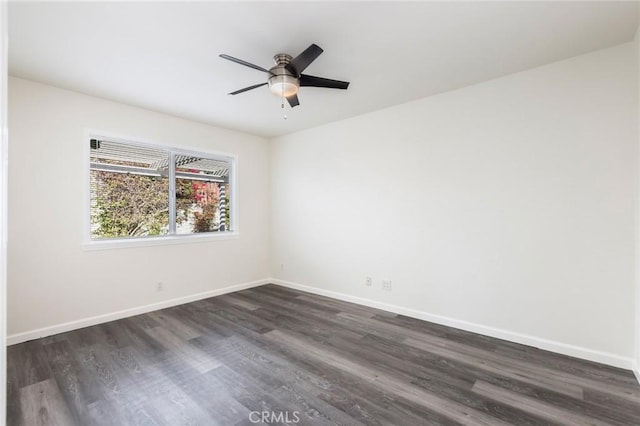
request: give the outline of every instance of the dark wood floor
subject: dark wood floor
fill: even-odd
[[[504,424],[527,425],[565,424],[576,425],[640,425],[640,389],[631,372],[567,357],[434,324],[276,286],[268,285],[8,347],[8,425],[41,425],[251,425],[266,412],[265,423],[333,424],[400,425]]]

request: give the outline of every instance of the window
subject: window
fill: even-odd
[[[102,138],[93,138],[89,140],[90,164],[90,240],[97,240],[232,232],[233,228],[232,182],[234,158]]]

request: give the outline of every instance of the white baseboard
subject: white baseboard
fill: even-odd
[[[73,321],[63,323],[7,336],[7,345],[11,345],[52,335],[120,319],[153,311],[200,300],[241,290],[255,287],[270,283],[270,279],[265,279],[256,281],[234,285],[222,288],[199,293],[132,308]]]
[[[640,366],[639,366],[637,361],[634,361],[632,370],[639,384],[640,384]]]
[[[609,365],[630,370],[634,368],[633,359],[609,353],[519,333],[434,314],[354,296],[273,278],[271,282],[278,285],[345,301],[371,307],[418,319],[456,328],[537,348],[591,361]],[[637,367],[634,371],[636,377],[640,377]]]
[[[390,304],[337,292],[273,278],[239,284],[141,306],[64,323],[7,336],[7,345],[11,345],[56,334],[120,319],[216,296],[272,283],[286,287],[387,311],[488,336],[497,338],[595,362],[632,370],[640,383],[640,370],[638,364],[632,359],[613,354],[528,335],[469,322]]]

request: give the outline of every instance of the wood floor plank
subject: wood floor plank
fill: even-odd
[[[409,338],[403,343],[421,349],[432,354],[436,354],[445,358],[464,364],[470,365],[492,374],[499,375],[565,394],[570,397],[581,399],[583,398],[583,389],[579,386],[569,383],[543,377],[539,377],[532,373],[521,369],[504,366],[499,363],[488,361],[482,358],[460,353],[449,349],[429,344],[419,340]]]
[[[523,361],[529,362],[534,365],[544,366],[555,370],[559,370],[574,375],[595,380],[602,383],[609,383],[615,386],[624,386],[632,389],[636,389],[638,385],[637,379],[626,370],[606,365],[584,360],[578,363],[575,362],[575,358],[560,354],[554,353],[536,348],[520,345],[516,347],[501,345],[495,349],[496,354],[507,356]]]
[[[139,326],[136,322],[131,320],[131,318],[127,318],[117,321],[125,334],[126,333],[129,337],[132,347],[135,347],[137,352],[150,356],[157,355],[167,350],[162,344],[145,332],[146,329],[151,327],[144,328]]]
[[[532,364],[528,362],[502,356],[491,352],[475,349],[471,349],[459,343],[452,343],[442,338],[422,335],[419,340],[409,338],[404,342],[416,347],[421,347],[429,351],[442,353],[449,350],[454,351],[460,354],[494,363],[504,369],[510,369],[532,375],[548,383],[562,382],[581,390],[575,395],[569,395],[582,399],[583,388],[593,389],[612,394],[620,398],[636,401],[640,398],[640,389],[623,385],[582,377],[549,367]]]
[[[62,396],[54,379],[48,379],[37,383],[26,386],[20,389],[20,401],[23,415],[21,420],[16,424],[21,424],[27,426],[72,426],[76,424]]]
[[[532,398],[523,396],[479,380],[474,386],[472,390],[475,392],[493,399],[507,403],[523,410],[544,418],[563,424],[572,425],[577,424],[581,425],[604,426],[611,426],[611,423],[585,416],[581,414],[553,406]]]
[[[428,353],[434,354],[466,364],[472,365],[495,374],[503,374],[509,377],[525,380],[529,383],[557,391],[576,398],[582,398],[582,386],[570,383],[566,383],[547,377],[548,375],[539,376],[525,368],[518,365],[514,366],[510,364],[506,365],[509,360],[504,358],[496,361],[495,354],[475,346],[466,346],[455,341],[451,341],[426,333],[421,333],[412,329],[404,329],[398,325],[378,322],[374,319],[366,320],[374,323],[388,332],[406,336],[404,343],[423,350]],[[355,321],[362,321],[361,319],[345,315]]]
[[[152,312],[148,314],[153,320],[159,324],[159,326],[146,329],[151,330],[166,329],[180,338],[184,340],[188,340],[192,338],[198,337],[203,334],[201,331],[189,325],[184,321],[176,317],[176,308],[169,308],[172,310],[167,310]]]
[[[575,412],[578,412],[590,417],[621,426],[626,426],[636,424],[640,418],[640,414],[631,410],[627,410],[621,409],[622,405],[610,404],[595,404],[585,398],[590,390],[585,390],[584,399],[574,399],[553,391],[529,385],[525,383],[493,376],[485,376],[479,379],[479,380],[508,390],[516,394],[523,395],[533,398],[538,401]]]
[[[96,391],[95,378],[81,367],[75,356],[76,354],[67,340],[61,340],[43,346],[50,366],[63,397],[77,424],[81,424],[83,419],[88,415],[88,406],[92,403],[100,398],[100,393]]]
[[[428,424],[441,425],[460,424],[452,420],[424,409],[421,405],[406,401],[402,401],[396,397],[392,398],[385,390],[338,369],[328,369],[307,353],[296,350],[288,346],[272,341],[267,341],[263,348],[267,353],[282,357],[294,365],[293,377],[302,378],[309,385],[314,386],[321,399],[346,412],[352,417],[359,419],[366,420],[365,424],[397,424],[401,425]],[[264,335],[256,335],[254,343],[258,344],[266,339]]]
[[[306,351],[316,356],[318,361],[329,364],[369,382],[379,384],[393,393],[410,401],[419,403],[429,409],[448,417],[463,424],[490,425],[505,425],[509,424],[472,409],[468,409],[453,401],[441,398],[435,394],[423,391],[415,386],[405,383],[393,376],[365,366],[317,346],[276,330],[265,334],[270,338],[296,348],[301,351]]]
[[[156,328],[147,329],[146,332],[168,349],[182,357],[183,361],[191,365],[202,374],[221,365],[215,358],[209,357],[199,351],[195,348],[187,344],[187,341],[181,339],[170,331],[161,327],[154,327]]]
[[[631,372],[333,299],[274,285],[266,285],[73,331],[9,347],[7,353],[7,424],[11,426],[54,425],[70,426],[119,425],[231,425],[282,424],[281,419],[251,421],[252,412],[296,416],[298,424],[313,425],[610,425],[623,426],[640,425],[640,388]]]
[[[258,342],[250,342],[245,339],[230,339],[225,342],[215,342],[216,345],[229,344],[232,349],[224,351],[232,357],[243,356],[261,363],[262,370],[267,370],[273,375],[280,378],[285,382],[284,386],[293,386],[307,390],[307,394],[318,395],[319,399],[345,413],[357,423],[361,422],[368,425],[383,424],[425,424],[429,423],[422,412],[422,416],[414,414],[420,410],[413,411],[409,408],[404,407],[400,409],[396,406],[390,405],[383,392],[376,393],[374,388],[364,383],[354,382],[353,378],[345,378],[338,372],[330,373],[330,382],[326,369],[321,369],[318,364],[302,353],[297,352],[293,354],[286,347],[275,345],[257,346]],[[435,424],[447,424],[446,419],[439,418]],[[351,424],[355,422],[350,421],[342,424]]]
[[[37,340],[24,343],[20,345],[15,345],[7,347],[7,357],[13,360],[12,368],[8,369],[10,379],[20,388],[49,379],[52,374],[46,361],[46,357],[42,350],[42,342]]]
[[[414,331],[421,335],[425,335],[445,338],[453,343],[460,342],[468,346],[488,350],[495,350],[500,345],[512,345],[512,343],[498,340],[490,337],[454,328],[419,320],[401,315],[397,315],[392,317],[376,315],[372,317],[378,326],[382,323],[398,327],[403,330]]]
[[[373,308],[357,305],[339,300],[317,295],[310,296],[303,293],[296,298],[299,300],[304,300],[319,303],[333,308],[341,312],[348,313],[365,317],[370,318],[376,315],[390,317],[395,317],[395,314]]]
[[[226,294],[228,295],[219,296],[218,299],[231,304],[236,305],[248,310],[254,310],[259,309],[259,305],[254,304],[232,294]]]
[[[256,295],[256,293],[251,293],[249,300],[260,301],[262,307],[266,309],[270,309],[276,312],[289,314],[298,317],[302,315],[313,318],[317,321],[323,321],[333,315],[339,313],[334,310],[324,310],[309,306],[310,305],[304,306],[298,303],[297,299],[285,300],[279,300],[277,297],[269,295]]]

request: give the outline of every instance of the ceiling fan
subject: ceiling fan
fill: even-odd
[[[303,74],[302,73],[324,50],[315,44],[311,44],[308,48],[304,50],[301,54],[294,58],[290,55],[283,53],[276,54],[273,58],[276,65],[268,70],[259,66],[225,54],[219,54],[220,57],[237,63],[269,74],[267,82],[254,85],[228,93],[231,95],[235,95],[267,85],[269,86],[270,90],[274,95],[286,98],[292,108],[300,104],[297,95],[299,88],[305,86],[338,89],[348,89],[349,82],[335,80]]]

